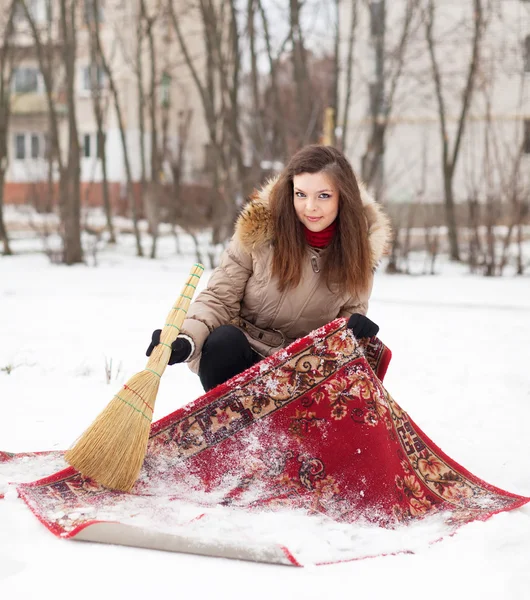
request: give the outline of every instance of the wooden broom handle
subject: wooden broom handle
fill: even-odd
[[[180,295],[168,315],[160,337],[160,343],[154,349],[147,364],[146,369],[161,377],[169,361],[171,354],[171,344],[177,337],[179,333],[201,276],[204,271],[204,266],[200,264],[195,264],[192,269],[185,285]]]

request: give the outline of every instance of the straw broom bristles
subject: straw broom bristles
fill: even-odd
[[[82,474],[109,488],[124,491],[130,491],[138,477],[145,457],[155,402],[161,377],[169,361],[171,353],[171,343],[176,339],[185,317],[198,281],[204,270],[203,265],[195,264],[181,294],[168,316],[161,334],[160,344],[155,347],[144,370],[130,378],[120,391],[73,446],[65,455],[66,461]]]

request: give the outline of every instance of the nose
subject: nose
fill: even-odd
[[[307,209],[309,212],[313,212],[315,211],[317,207],[317,203],[313,197],[311,196],[309,196],[306,205]]]

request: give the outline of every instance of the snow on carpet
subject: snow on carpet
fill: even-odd
[[[87,598],[95,596],[137,598],[174,591],[180,595],[217,598],[252,598],[318,598],[347,591],[368,597],[406,598],[424,588],[431,597],[527,598],[530,582],[527,566],[530,553],[530,510],[526,507],[466,526],[441,543],[415,549],[417,553],[301,570],[211,558],[93,544],[73,545],[55,538],[35,520],[21,500],[10,492],[0,504],[0,598],[35,598],[47,590],[55,598]],[[0,404],[0,448],[14,452],[63,449],[68,446],[113,396],[115,388],[145,365],[145,346],[186,276],[193,259],[167,257],[155,262],[136,259],[121,251],[102,253],[99,268],[50,266],[45,257],[32,255],[0,259]],[[381,336],[395,355],[384,383],[398,401],[445,451],[478,476],[520,495],[530,495],[526,423],[530,417],[530,387],[527,369],[527,341],[530,335],[530,287],[528,278],[483,279],[466,275],[465,270],[444,265],[443,277],[377,277],[369,315],[381,326]],[[155,418],[161,417],[201,394],[199,383],[184,365],[169,368],[157,402]],[[376,533],[368,532],[358,540],[368,548],[377,546]],[[113,359],[109,385],[106,381],[105,366]],[[418,523],[420,539],[423,527],[436,527],[436,523]],[[284,526],[297,527],[296,514]]]

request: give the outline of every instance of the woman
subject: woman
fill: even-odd
[[[388,219],[356,179],[351,166],[345,156],[333,147],[310,145],[295,154],[281,175],[254,195],[237,220],[234,236],[213,273],[206,288],[191,306],[180,333],[172,346],[171,364],[188,361],[191,369],[199,375],[203,387],[207,391],[240,373],[262,359],[338,317],[349,317],[348,325],[357,338],[370,337],[378,333],[378,326],[365,317],[372,288],[374,271],[384,251],[389,235]],[[160,330],[156,330],[147,352],[148,356],[160,341]]]

